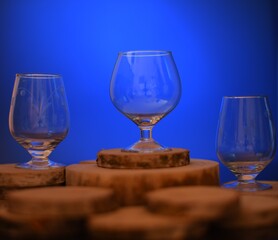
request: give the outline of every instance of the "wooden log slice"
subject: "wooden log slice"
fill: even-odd
[[[228,229],[234,230],[239,229],[253,229],[277,227],[278,225],[278,201],[276,198],[263,196],[253,195],[241,195],[240,200],[240,210],[237,216],[233,218],[228,221],[223,222],[224,227]],[[277,236],[278,238],[278,233]]]
[[[134,239],[151,240],[155,239],[166,240],[170,239],[173,240],[185,239],[186,229],[186,225],[181,223],[178,219],[170,217],[162,216],[153,214],[149,212],[143,207],[125,207],[110,213],[101,214],[90,219],[88,224],[92,239],[101,239],[106,240],[110,239],[117,240],[125,240]]]
[[[102,150],[98,152],[97,157],[97,164],[99,167],[110,168],[118,168],[139,169],[162,168],[176,167],[188,165],[190,161],[189,152],[188,150],[180,148],[172,148],[171,150],[167,151],[149,153],[127,152],[123,151],[120,149],[114,149]]]
[[[9,192],[7,196],[7,205],[9,212],[19,215],[43,216],[60,217],[64,217],[65,218],[82,216],[94,213],[107,211],[115,208],[113,191],[109,189],[86,187],[46,187],[44,188],[39,188],[20,190]]]
[[[66,168],[66,184],[69,186],[92,186],[108,188],[112,188],[115,193],[115,199],[121,206],[135,205],[144,203],[144,197],[145,193],[154,190],[167,187],[191,185],[219,185],[219,164],[215,161],[195,159],[191,161],[190,165],[174,168],[146,169],[116,169],[100,168],[93,164],[77,164],[71,165]]]
[[[208,221],[208,222],[217,220],[227,218],[234,215],[238,211],[239,207],[239,194],[235,192],[217,187],[207,186],[188,186],[186,187],[178,187],[162,189],[151,192],[146,195],[147,203],[147,208],[151,211],[156,213],[169,215],[184,216],[188,219],[189,218],[195,219],[197,221],[203,222]]]
[[[23,215],[14,214],[9,212],[7,208],[0,208],[0,239],[17,240],[37,240],[60,239],[83,240],[88,239],[87,229],[86,224],[87,219],[78,217],[66,219],[58,216],[54,217],[41,216]]]
[[[86,227],[87,217],[101,212],[113,210],[115,207],[112,189],[105,189],[89,187],[46,187],[44,188],[37,188],[13,191],[8,193],[6,203],[8,205],[0,207],[0,239],[76,239],[87,239],[87,229]]]
[[[54,168],[43,170],[34,170],[19,168],[17,168],[15,164],[0,164],[0,189],[7,188],[14,188],[35,187],[48,186],[59,185],[64,184],[65,180],[65,167]]]

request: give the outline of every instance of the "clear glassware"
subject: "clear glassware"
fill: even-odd
[[[48,74],[16,74],[9,115],[9,127],[11,134],[19,144],[23,146],[28,151],[32,157],[30,161],[16,165],[19,167],[31,169],[45,169],[64,166],[63,165],[50,161],[48,157],[58,144],[66,137],[69,130],[69,113],[66,95],[62,78],[60,75]]]
[[[271,185],[258,182],[255,179],[258,174],[268,165],[275,156],[276,148],[276,136],[270,108],[267,97],[261,96],[235,96],[233,97],[223,97],[219,120],[216,144],[217,154],[222,163],[230,169],[237,178],[237,181],[229,182],[224,184],[223,187],[235,189],[241,191],[256,191],[271,188]]]
[[[139,128],[141,132],[141,137],[139,141],[129,147],[123,149],[123,151],[142,152],[148,152],[163,151],[170,150],[157,143],[152,137],[152,130],[155,124],[159,122],[164,117],[176,107],[180,99],[181,93],[181,81],[171,52],[167,51],[130,51],[119,53],[113,72],[110,87],[110,94],[111,100],[116,108],[135,123]]]

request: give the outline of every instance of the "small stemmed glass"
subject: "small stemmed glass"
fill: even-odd
[[[19,144],[20,144],[31,154],[32,159],[26,163],[21,163],[17,165],[18,167],[38,170],[64,166],[63,165],[50,161],[48,157],[58,144],[66,137],[69,130],[69,113],[66,95],[62,78],[60,75],[48,74],[17,74],[15,80],[11,103],[9,117],[9,127],[11,134]]]
[[[123,151],[140,152],[148,152],[165,151],[170,150],[157,143],[152,137],[152,129],[159,121],[175,108],[179,101],[181,94],[181,84],[178,72],[171,52],[167,51],[129,51],[119,53],[114,69],[110,85],[110,96],[113,103],[116,108],[135,123],[139,128],[141,133],[141,137],[139,141],[129,147],[123,149]]]
[[[237,178],[237,181],[230,182],[223,185],[223,187],[235,189],[241,191],[256,191],[271,188],[271,185],[258,182],[255,179],[258,174],[269,164],[274,157],[276,150],[276,139],[274,125],[271,114],[271,112],[267,97],[263,96],[237,96],[233,97],[224,97],[222,100],[222,104],[219,119],[216,146],[218,156],[222,163],[230,169],[234,173]]]

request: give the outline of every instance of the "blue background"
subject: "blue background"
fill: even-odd
[[[98,151],[102,149],[124,147],[136,141],[139,136],[139,131],[135,124],[118,112],[110,101],[109,92],[109,84],[113,68],[119,51],[134,50],[171,50],[178,67],[183,87],[182,99],[176,109],[154,127],[154,139],[167,146],[188,148],[191,152],[191,157],[217,160],[215,149],[215,140],[218,117],[222,96],[227,95],[268,95],[277,126],[278,103],[277,98],[277,40],[278,12],[277,1],[271,0],[125,0],[94,0],[90,1],[52,0],[0,0],[0,141],[1,163],[23,162],[29,160],[29,155],[10,135],[8,127],[8,115],[15,73],[59,73],[63,75],[71,114],[71,128],[68,136],[51,155],[52,160],[68,164],[76,163],[82,160],[95,159]],[[258,178],[278,181],[278,161],[277,157]],[[221,164],[221,182],[234,179],[233,175]]]

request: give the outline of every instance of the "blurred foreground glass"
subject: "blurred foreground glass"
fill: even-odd
[[[156,123],[160,121],[164,117],[175,108],[179,101],[181,94],[181,84],[178,72],[173,58],[171,52],[167,51],[129,51],[120,53],[119,54],[114,69],[110,85],[110,96],[113,103],[116,108],[135,123],[140,129],[141,133],[141,137],[139,141],[129,147],[123,149],[123,151],[142,152],[152,152],[170,150],[157,143],[152,137],[152,129]]]
[[[44,74],[17,74],[15,80],[11,103],[9,117],[9,128],[12,135],[18,143],[22,145],[31,155],[32,159],[28,162],[16,165],[19,167],[34,169],[46,169],[54,167],[59,167],[64,165],[50,161],[48,157],[58,144],[66,137],[69,130],[69,114],[67,100],[62,78],[60,75]]]
[[[222,104],[219,119],[216,146],[218,156],[222,163],[230,169],[234,173],[238,180],[224,184],[223,187],[235,189],[241,191],[256,191],[271,188],[272,185],[260,183],[255,180],[256,176],[267,166],[274,157],[276,150],[276,139],[274,125],[267,97],[261,96],[238,96],[233,97],[224,97],[222,100]]]

